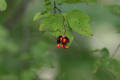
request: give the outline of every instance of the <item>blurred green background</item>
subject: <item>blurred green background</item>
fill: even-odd
[[[73,9],[79,9],[83,11],[90,16],[91,20],[90,23],[92,31],[94,35],[95,36],[89,37],[82,36],[74,32],[74,36],[75,38],[72,43],[72,44],[69,49],[57,49],[56,46],[56,38],[49,35],[44,32],[39,32],[39,27],[40,21],[38,21],[34,22],[33,19],[34,15],[44,9],[44,0],[6,0],[7,4],[7,9],[4,11],[0,11],[0,80],[120,80],[120,67],[115,66],[119,68],[117,70],[119,74],[117,78],[113,78],[115,77],[109,72],[104,69],[100,69],[94,74],[93,75],[94,66],[93,68],[94,62],[95,62],[97,57],[95,55],[99,53],[93,53],[93,50],[99,49],[106,48],[109,50],[110,55],[113,55],[116,49],[120,42],[120,0],[99,0],[95,3],[94,4],[88,3],[82,2],[84,3],[71,4],[67,4],[65,3],[61,5],[58,5],[59,8],[65,12],[69,11]],[[115,53],[117,53],[114,57],[118,62],[119,63],[120,52],[119,50]]]

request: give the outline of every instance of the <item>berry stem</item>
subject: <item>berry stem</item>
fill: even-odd
[[[65,23],[66,19],[65,21],[65,17],[62,13],[62,10],[57,7],[56,2],[55,0],[54,1],[54,14],[56,14],[57,10],[60,14],[61,13],[63,20],[64,31],[63,34],[64,36],[66,33],[66,27]]]
[[[63,34],[65,35],[66,31],[65,19],[64,15],[63,17],[63,20],[64,32]]]

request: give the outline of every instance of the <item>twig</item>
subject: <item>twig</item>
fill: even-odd
[[[61,12],[62,14],[62,10],[57,7],[56,2],[55,0],[54,1],[54,6],[53,10],[54,8],[54,13],[58,12],[55,10],[58,10],[60,14]]]
[[[115,50],[112,56],[110,57],[112,58],[116,56],[120,48],[120,43]]]
[[[53,11],[54,9],[54,14],[56,14],[56,7],[57,9],[55,0],[54,1],[54,6]]]

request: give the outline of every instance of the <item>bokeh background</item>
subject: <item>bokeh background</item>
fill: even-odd
[[[93,31],[93,35],[92,37],[88,37],[82,36],[74,32],[74,37],[75,37],[69,49],[66,49],[56,48],[56,38],[49,35],[44,32],[40,32],[39,29],[40,21],[38,21],[34,22],[33,19],[34,15],[44,9],[44,0],[6,0],[7,2],[7,10],[2,12],[1,10],[0,13],[0,80],[116,80],[120,80],[120,76],[118,79],[111,78],[113,76],[104,70],[98,70],[96,74],[93,74],[93,67],[95,59],[95,57],[92,51],[98,49],[106,48],[110,51],[110,55],[113,55],[117,47],[119,46],[120,42],[120,0],[98,0],[97,3],[93,4],[85,3],[69,4],[65,4],[59,5],[57,6],[64,12],[66,12],[73,9],[79,9],[83,11],[90,16],[91,20],[90,22],[92,33]],[[113,57],[119,61],[120,54],[119,53],[120,51],[118,50],[116,55]],[[120,69],[119,72],[120,74]]]

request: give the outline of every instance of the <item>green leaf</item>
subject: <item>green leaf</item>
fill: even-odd
[[[44,19],[40,25],[40,31],[47,31],[45,30],[54,31],[52,32],[57,31],[62,31],[63,30],[63,26],[62,22],[63,24],[62,19],[63,21],[62,16],[63,15],[57,14],[53,15],[49,15]]]
[[[6,1],[4,0],[0,0],[0,11],[5,11],[7,7]]]
[[[93,35],[92,34],[90,27],[90,25],[88,23],[90,19],[88,15],[87,15],[83,12],[79,10],[73,10],[69,12],[68,11],[67,18],[68,20],[71,28],[76,32],[82,35],[89,36]]]

